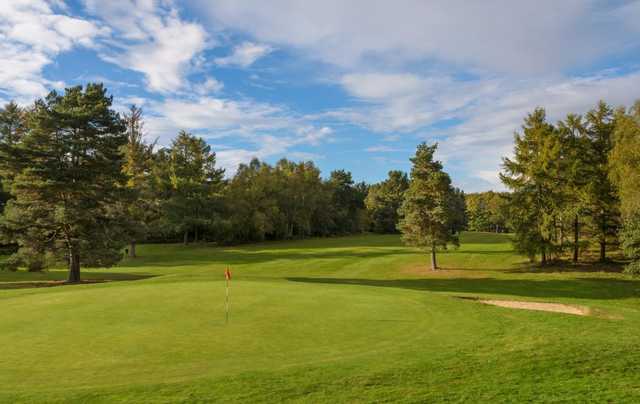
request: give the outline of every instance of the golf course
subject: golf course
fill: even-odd
[[[640,281],[611,268],[590,266],[538,268],[513,252],[509,235],[463,232],[460,248],[439,253],[440,271],[429,271],[427,254],[402,244],[398,235],[371,235],[263,243],[224,248],[209,244],[140,244],[137,259],[130,258],[109,269],[85,269],[82,285],[55,283],[66,278],[67,270],[0,272],[0,402],[317,402],[521,402],[536,401],[589,402],[639,402],[640,394]],[[582,308],[584,315],[499,307],[482,303],[486,300],[557,303]],[[225,321],[225,268],[231,268],[229,322]]]

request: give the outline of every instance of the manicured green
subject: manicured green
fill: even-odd
[[[584,401],[640,402],[640,281],[622,274],[533,268],[513,253],[507,235],[466,233],[462,236],[460,249],[438,255],[443,271],[429,273],[427,255],[401,245],[399,236],[367,236],[271,243],[229,248],[209,246],[141,245],[138,259],[130,259],[113,269],[84,271],[83,278],[114,280],[106,283],[48,287],[28,287],[50,279],[65,279],[64,271],[43,274],[0,272],[0,402],[9,402],[251,402],[429,402],[471,402]],[[587,317],[493,307],[460,297],[476,296],[579,304],[592,308],[596,315]],[[224,269],[228,264],[232,271],[230,324],[224,325]]]

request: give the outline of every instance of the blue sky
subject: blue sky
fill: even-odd
[[[203,137],[214,147],[220,164],[232,174],[237,164],[256,157],[273,163],[283,156],[294,160],[313,159],[326,175],[337,167],[352,171],[355,180],[380,181],[390,169],[409,170],[414,146],[423,141],[440,143],[438,154],[456,184],[467,192],[502,188],[497,177],[501,157],[511,154],[513,132],[518,129],[525,114],[537,106],[545,106],[552,122],[571,112],[583,113],[601,99],[615,105],[629,105],[640,96],[640,1],[554,0],[524,1],[489,0],[481,2],[441,0],[354,0],[346,1],[243,0],[0,0],[0,103],[15,100],[25,105],[53,89],[94,81],[103,81],[115,98],[115,107],[123,111],[134,102],[144,109],[147,136],[166,146],[181,128]]]

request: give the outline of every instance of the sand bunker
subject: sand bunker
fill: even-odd
[[[542,311],[565,313],[569,314],[585,316],[585,315],[589,315],[589,309],[584,307],[572,306],[563,304],[553,303],[528,302],[522,301],[493,300],[479,300],[481,303],[503,307],[517,309],[535,310]]]

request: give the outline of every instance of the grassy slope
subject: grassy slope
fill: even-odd
[[[617,274],[556,272],[533,273],[512,253],[507,237],[488,234],[466,234],[461,249],[441,255],[440,260],[446,271],[426,273],[426,256],[401,245],[397,236],[371,236],[265,244],[233,248],[215,248],[203,246],[149,245],[140,248],[141,259],[129,260],[115,270],[86,272],[85,277],[129,281],[46,288],[15,288],[16,283],[65,278],[63,271],[45,274],[0,273],[0,401],[128,401],[132,402],[265,401],[335,402],[340,401],[508,401],[609,400],[615,402],[640,401],[640,282]],[[580,304],[594,308],[599,315],[590,317],[507,309],[483,305],[455,296],[488,296]],[[225,326],[223,267],[233,267],[231,324]]]

